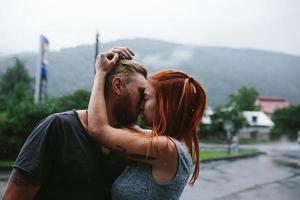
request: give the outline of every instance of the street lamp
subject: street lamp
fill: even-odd
[[[231,132],[234,126],[233,122],[229,120],[226,120],[225,122],[224,120],[223,127],[226,132],[227,136],[228,152],[229,154],[231,151]]]

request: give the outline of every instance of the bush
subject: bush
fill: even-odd
[[[57,112],[61,112],[76,108],[82,109],[87,108],[90,92],[82,90],[77,90],[73,94],[49,100],[44,103],[38,104],[34,104],[31,99],[24,100],[14,106],[12,105],[7,111],[0,114],[0,156],[2,160],[4,158],[9,159],[14,159],[17,155],[22,146],[26,139],[38,122],[47,116],[53,113]]]
[[[283,135],[285,135],[291,140],[296,140],[298,131],[300,130],[300,105],[292,105],[288,107],[281,109],[275,111],[272,116],[272,120],[274,121],[275,125],[272,130],[272,137],[273,139],[277,139]]]

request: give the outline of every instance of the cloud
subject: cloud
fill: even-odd
[[[1,34],[0,43],[0,53],[14,53],[22,51],[37,51],[37,43],[39,34],[45,34],[51,41],[51,50],[84,44],[93,42],[95,31],[99,30],[103,42],[125,38],[138,37],[158,39],[186,44],[210,46],[219,46],[245,48],[253,48],[291,53],[300,55],[300,29],[298,25],[300,14],[300,0],[240,0],[236,1],[230,0],[225,1],[215,0],[154,0],[145,2],[138,0],[117,1],[83,0],[74,1],[70,0],[0,0],[0,30]],[[159,56],[147,59],[154,62],[160,60]]]
[[[167,55],[162,53],[161,54],[149,55],[144,56],[146,57],[141,58],[142,62],[156,69],[158,69],[162,67],[175,67],[179,65],[180,65],[181,62],[191,59],[193,55],[193,49],[187,48],[180,48],[173,50],[172,53]]]

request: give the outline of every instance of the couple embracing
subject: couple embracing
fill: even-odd
[[[207,100],[206,93],[202,85],[197,81],[183,72],[175,70],[163,70],[153,73],[147,80],[147,70],[144,64],[131,60],[134,54],[131,48],[113,48],[113,49],[98,56],[95,63],[96,72],[88,109],[84,110],[75,110],[53,114],[42,120],[34,129],[23,146],[16,160],[8,183],[4,192],[3,200],[48,199],[80,199],[89,200],[114,199],[118,200],[125,199],[134,200],[179,199],[187,183],[193,185],[199,174],[199,153],[198,128],[204,112]],[[136,123],[140,113],[151,130],[141,129]]]

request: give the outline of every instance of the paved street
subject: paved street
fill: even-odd
[[[234,161],[221,161],[202,164],[200,176],[193,188],[188,187],[187,186],[181,199],[185,200],[264,200],[268,199],[275,200],[299,200],[300,194],[300,147],[296,144],[271,144],[269,145],[260,145],[256,146],[250,145],[244,146],[250,148],[255,147],[267,153],[258,157],[238,160]],[[206,147],[210,147],[215,148],[220,146],[204,145]]]
[[[296,144],[290,144],[285,143],[281,144],[255,145],[245,145],[246,148],[251,148],[255,147],[267,153],[263,155],[253,158],[242,159],[234,161],[222,161],[207,163],[203,163],[201,166],[200,176],[198,180],[191,189],[188,185],[186,188],[181,199],[186,200],[264,200],[268,199],[273,200],[298,200],[300,196],[300,147]],[[9,172],[2,172],[0,174],[0,190],[2,194],[4,185],[8,177]],[[220,148],[227,147],[221,145],[202,145],[202,148]]]

